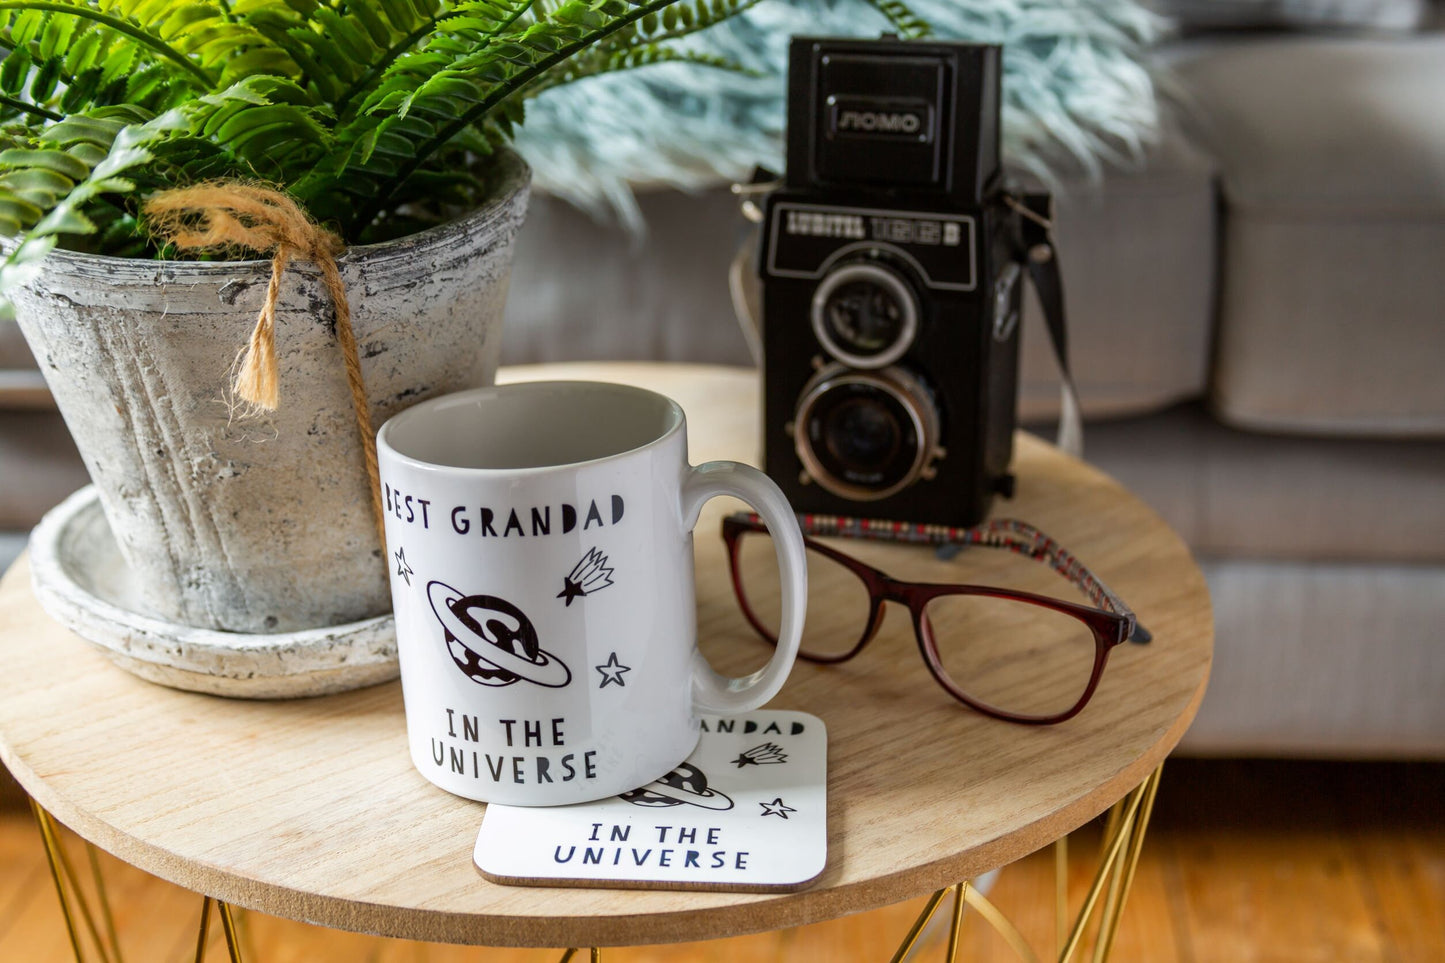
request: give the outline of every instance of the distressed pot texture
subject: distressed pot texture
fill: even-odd
[[[387,571],[375,527],[359,435],[334,330],[334,310],[313,264],[292,262],[286,273],[276,316],[281,400],[277,411],[246,416],[233,403],[230,383],[239,350],[245,345],[265,296],[270,261],[175,262],[123,259],[56,251],[47,258],[39,276],[13,295],[17,318],[89,470],[115,538],[154,616],[188,625],[237,632],[284,632],[356,621],[390,610]],[[514,235],[525,214],[530,172],[520,158],[507,154],[493,200],[461,220],[396,241],[352,248],[340,258],[374,426],[427,397],[493,382],[497,362]]]

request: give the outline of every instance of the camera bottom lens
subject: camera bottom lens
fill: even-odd
[[[888,497],[924,476],[934,455],[939,432],[937,411],[929,391],[915,377],[898,367],[866,372],[835,365],[823,369],[803,388],[794,423],[796,451],[811,477],[826,490],[852,500],[869,501]]]

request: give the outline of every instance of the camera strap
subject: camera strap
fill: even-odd
[[[1060,375],[1061,398],[1057,445],[1062,451],[1075,457],[1083,457],[1083,437],[1081,407],[1069,364],[1067,330],[1062,279],[1058,263],[1057,249],[1053,239],[1053,197],[1046,193],[1032,193],[1016,197],[1005,194],[1005,202],[1018,216],[1021,260],[1029,276],[1039,301]]]

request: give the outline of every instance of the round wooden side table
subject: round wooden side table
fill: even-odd
[[[800,663],[771,707],[812,711],[829,729],[829,859],[822,877],[803,892],[776,895],[508,887],[485,882],[472,865],[471,853],[484,806],[445,794],[424,781],[407,759],[400,685],[393,683],[341,695],[280,702],[236,701],[167,689],[134,678],[46,616],[34,599],[24,558],[0,585],[0,756],[36,803],[86,839],[139,868],[228,904],[348,930],[430,941],[505,946],[591,947],[704,939],[809,923],[936,892],[931,909],[951,886],[1038,850],[1115,806],[1104,850],[1111,855],[1086,908],[1122,906],[1161,764],[1191,722],[1206,687],[1212,651],[1212,620],[1205,582],[1183,543],[1155,514],[1113,480],[1024,433],[1016,448],[1017,495],[994,514],[1023,519],[1055,537],[1121,595],[1153,633],[1152,644],[1117,648],[1092,703],[1076,719],[1053,727],[1019,727],[988,718],[949,699],[928,675],[906,619],[891,615],[867,653],[840,667]],[[722,457],[755,462],[759,419],[755,371],[660,364],[575,364],[506,369],[500,380],[585,379],[633,382],[673,396],[687,412],[693,463]],[[718,524],[726,505],[710,502],[696,533],[700,634],[719,669],[737,670],[759,662],[759,644],[737,618]],[[858,543],[856,556],[879,565],[923,547]],[[953,581],[967,581],[982,557],[968,550],[946,564]]]

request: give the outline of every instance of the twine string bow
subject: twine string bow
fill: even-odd
[[[346,292],[335,257],[345,248],[339,236],[315,224],[293,200],[277,190],[237,181],[215,181],[156,193],[143,207],[153,235],[188,251],[225,251],[243,248],[271,255],[271,272],[265,298],[246,347],[241,352],[233,386],[237,397],[258,408],[274,412],[279,404],[279,375],[275,343],[276,311],[284,272],[291,259],[309,260],[317,265],[335,310],[335,334],[342,353],[369,484],[374,521],[383,551],[386,544],[375,439]]]

